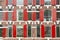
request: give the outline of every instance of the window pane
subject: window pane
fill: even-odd
[[[8,0],[8,5],[12,5],[12,0]]]
[[[9,37],[12,37],[12,26],[10,25],[8,25],[9,29]]]
[[[51,37],[51,27],[47,26],[46,28],[45,26],[45,37]]]
[[[23,28],[20,27],[23,27],[19,25],[18,27],[17,25],[17,37],[23,37]]]
[[[0,37],[2,37],[2,29],[0,27]]]
[[[0,12],[0,22],[3,18],[3,12]]]
[[[18,20],[22,20],[23,18],[23,12],[22,11],[24,10],[20,9],[18,12]]]
[[[57,20],[60,20],[60,12],[57,12]]]
[[[36,20],[39,20],[39,12],[36,12]]]
[[[32,13],[30,11],[28,14],[28,20],[32,20],[31,17]]]
[[[37,37],[40,37],[40,25],[37,25]]]
[[[17,0],[17,5],[23,5],[23,0]]]
[[[32,25],[28,24],[28,37],[31,37],[31,26]]]
[[[32,5],[32,0],[28,0],[28,5]]]
[[[51,21],[51,11],[49,10],[45,10],[44,13],[44,21]]]
[[[12,12],[9,12],[8,15],[8,20],[11,21],[12,19]]]
[[[45,0],[45,5],[50,5],[51,4],[51,0]]]
[[[39,5],[39,0],[36,0],[36,5]]]

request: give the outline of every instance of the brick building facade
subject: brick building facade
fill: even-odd
[[[0,39],[3,40],[10,40],[8,39],[13,40],[20,40],[18,39],[23,40],[60,40],[60,0],[0,0]]]

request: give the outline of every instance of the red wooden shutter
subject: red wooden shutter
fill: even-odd
[[[28,32],[27,28],[27,24],[26,23],[23,27],[23,36],[26,37],[27,37],[27,30]]]
[[[28,14],[27,9],[24,9],[23,14],[23,20],[27,21],[28,19]]]
[[[6,0],[6,5],[8,5],[8,0]]]
[[[56,5],[56,0],[51,0],[51,4],[53,5]]]
[[[43,24],[41,26],[41,37],[44,38],[45,36],[45,28]]]
[[[44,19],[44,9],[40,9],[40,12],[39,17],[40,21],[43,21]]]
[[[40,5],[44,5],[44,0],[40,0]]]
[[[8,12],[4,12],[3,15],[3,20],[6,20],[4,21],[8,20]]]
[[[6,37],[6,28],[3,28],[2,31],[2,37]]]
[[[51,12],[52,16],[52,21],[56,21],[56,8],[52,8],[52,14]]]
[[[14,9],[12,13],[12,21],[16,21],[16,9]]]
[[[35,21],[36,19],[36,12],[32,12],[32,20]]]
[[[13,37],[16,37],[16,25],[13,25],[12,33]]]
[[[32,5],[36,5],[36,0],[32,0]]]
[[[54,32],[56,32],[56,28],[55,27],[57,26],[53,25],[52,26],[52,30],[51,28],[52,32],[52,36],[53,38],[56,37],[56,33]]]
[[[28,0],[24,0],[24,5],[28,5]]]
[[[17,1],[16,3],[16,0],[12,0],[12,4],[15,5],[16,5]]]

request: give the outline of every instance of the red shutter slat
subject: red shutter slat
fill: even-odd
[[[12,0],[12,4],[15,5],[16,5],[17,1],[16,3],[16,0]]]
[[[40,9],[40,12],[39,17],[40,21],[43,21],[44,19],[44,9]]]
[[[24,0],[24,5],[28,5],[28,0]]]
[[[44,5],[44,0],[40,0],[40,5]]]
[[[8,20],[8,12],[4,12],[3,15],[3,20],[6,20],[4,21]]]
[[[32,20],[35,21],[36,19],[36,12],[32,12]]]
[[[23,36],[26,37],[27,37],[27,25],[26,23],[23,27]]]
[[[8,0],[6,0],[6,5],[8,5]]]
[[[23,14],[23,20],[27,21],[28,19],[28,14],[27,9],[24,9]]]
[[[16,17],[16,9],[14,9],[12,13],[12,21],[16,21],[17,20]]]
[[[36,0],[32,0],[32,5],[36,5]]]
[[[15,36],[16,38],[16,25],[13,25],[12,33],[13,32],[12,34],[14,38]]]
[[[52,30],[51,28],[52,32],[52,36],[53,38],[56,37],[56,33],[54,32],[56,32],[56,28],[55,27],[57,26],[53,25],[52,26]]]
[[[43,24],[41,26],[41,37],[44,38],[45,36],[45,28]]]
[[[53,5],[56,5],[56,0],[51,0],[51,4]]]
[[[52,8],[52,21],[56,21],[56,8]]]
[[[6,37],[6,28],[3,28],[2,31],[2,37]]]

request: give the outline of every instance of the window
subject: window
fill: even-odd
[[[57,12],[57,20],[60,20],[60,12]]]
[[[40,25],[37,25],[37,37],[40,37]]]
[[[51,27],[47,26],[45,28],[45,37],[51,37]]]
[[[18,20],[23,20],[23,10],[21,9],[19,10],[18,11]]]
[[[31,26],[32,25],[28,24],[28,37],[31,37]]]
[[[49,10],[45,10],[44,13],[44,21],[51,21],[51,11]]]
[[[18,27],[17,25],[17,37],[23,37],[23,28],[20,24]]]
[[[12,0],[8,0],[8,5],[12,5]]]
[[[32,0],[28,0],[28,5],[32,5]]]
[[[39,5],[39,2],[41,1],[37,0],[36,1],[36,5]]]
[[[45,5],[50,5],[51,4],[51,0],[45,0]]]
[[[12,12],[8,12],[8,20],[11,21],[12,19]]]
[[[17,0],[17,5],[23,5],[23,0]]]
[[[56,33],[57,37],[60,37],[60,25],[57,25],[56,29]]]
[[[28,20],[33,20],[31,18],[32,12],[28,12]]]
[[[0,28],[0,37],[2,37],[2,28]]]
[[[0,12],[0,21],[2,21],[3,17],[3,12]]]
[[[36,20],[39,20],[39,12],[36,12]]]
[[[59,4],[60,0],[56,0],[56,4],[59,5],[60,3]]]

